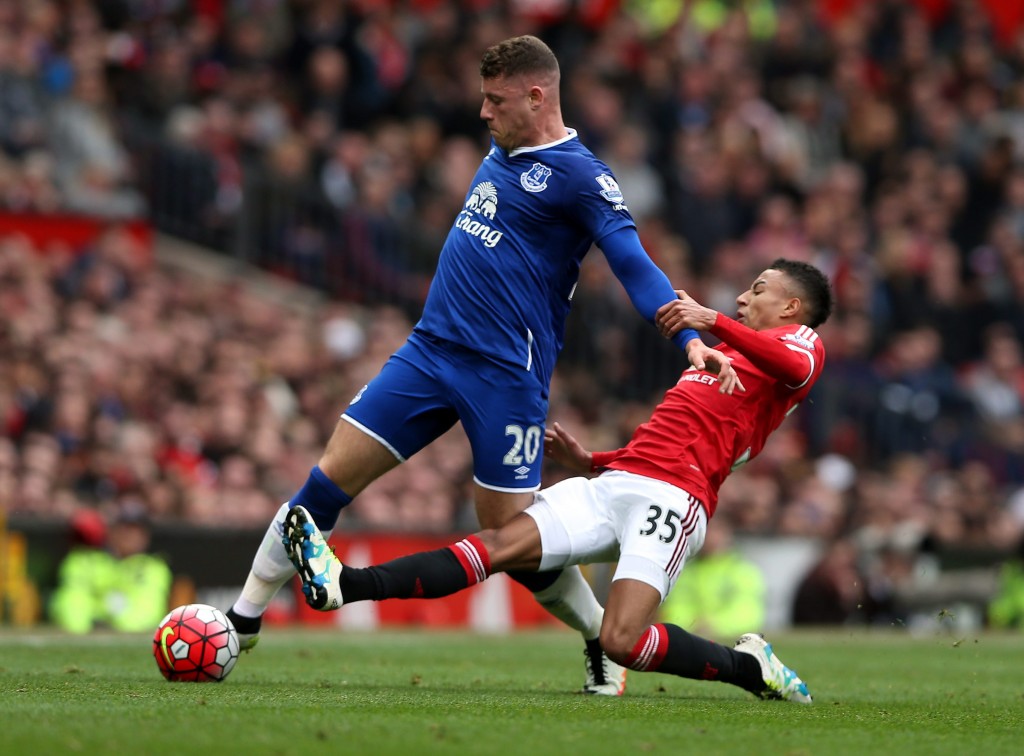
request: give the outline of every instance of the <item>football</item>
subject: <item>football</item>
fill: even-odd
[[[229,675],[239,656],[239,641],[237,633],[230,620],[217,608],[204,604],[189,604],[175,608],[162,621],[156,630],[153,641],[153,654],[158,668],[167,680],[177,682],[221,682]]]

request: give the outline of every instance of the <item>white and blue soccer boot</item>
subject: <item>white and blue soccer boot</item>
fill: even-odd
[[[320,611],[329,611],[341,608],[343,601],[340,586],[340,577],[343,567],[341,561],[336,557],[308,511],[300,505],[290,508],[284,519],[283,532],[283,545],[290,560],[297,571],[302,582],[302,589],[309,606]]]
[[[760,634],[748,633],[741,636],[735,645],[734,650],[751,655],[758,661],[766,688],[759,694],[762,699],[774,699],[806,704],[812,704],[812,698],[806,685],[795,672],[783,664],[774,653],[771,645]]]

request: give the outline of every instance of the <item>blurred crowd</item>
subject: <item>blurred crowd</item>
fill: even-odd
[[[478,56],[488,44],[515,33],[537,33],[559,54],[565,120],[616,173],[649,252],[677,285],[726,314],[753,275],[778,255],[811,261],[830,273],[839,307],[820,332],[830,356],[822,382],[761,455],[726,482],[719,511],[739,533],[805,535],[835,544],[814,574],[847,587],[836,603],[863,607],[865,586],[898,583],[923,549],[1012,553],[1024,532],[1024,31],[1014,4],[975,0],[713,0],[672,1],[361,0],[0,0],[0,210],[19,213],[73,211],[108,219],[110,228],[86,250],[39,249],[14,234],[0,242],[0,502],[11,514],[65,518],[79,505],[116,507],[125,496],[143,498],[154,519],[259,527],[303,480],[342,409],[411,328],[437,254],[487,143],[479,116]],[[598,254],[584,264],[550,412],[593,449],[618,446],[647,414],[683,363],[635,313]],[[351,526],[446,530],[473,525],[466,506],[469,453],[457,430],[364,492],[344,515]],[[328,292],[331,304],[299,310],[261,298],[240,285],[141,264],[118,220],[139,216]]]
[[[295,311],[257,294],[238,281],[220,281],[151,264],[135,249],[139,241],[113,225],[88,249],[78,253],[51,248],[42,253],[18,235],[0,239],[0,311],[4,325],[0,385],[0,502],[10,514],[64,519],[83,504],[116,512],[128,502],[142,500],[155,522],[187,521],[199,525],[245,528],[265,524],[280,504],[303,483],[344,405],[404,340],[412,324],[399,311],[381,309],[366,311],[336,303],[317,313]],[[447,437],[364,495],[351,508],[351,516],[368,525],[450,530],[468,465],[468,449],[453,448]]]

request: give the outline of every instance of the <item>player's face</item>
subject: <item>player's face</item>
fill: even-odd
[[[788,290],[786,275],[779,270],[769,269],[762,272],[751,285],[749,289],[737,297],[737,320],[756,330],[762,330],[780,324],[780,319],[785,315],[787,308],[794,298]]]
[[[487,124],[492,137],[499,146],[506,150],[511,150],[529,144],[535,129],[534,125],[536,112],[532,106],[532,89],[522,77],[497,77],[490,79],[481,79],[481,90],[483,97],[480,116]]]

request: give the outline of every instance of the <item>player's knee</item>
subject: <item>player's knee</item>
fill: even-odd
[[[601,629],[600,636],[600,643],[603,650],[608,657],[616,663],[625,666],[639,640],[641,632],[627,626],[605,621]]]
[[[540,537],[531,521],[517,519],[513,522],[507,523],[499,528],[484,529],[476,534],[488,553],[492,572],[523,571],[532,575],[542,575],[546,584],[557,578],[558,572],[551,576],[546,573],[536,573],[541,561]],[[528,578],[524,580],[523,575],[518,573],[509,576],[526,585],[534,593],[544,585],[535,585],[535,581]]]
[[[497,529],[492,528],[479,531],[476,535],[487,550],[489,555],[493,555],[500,549],[500,543]]]
[[[519,557],[520,547],[512,537],[502,528],[493,528],[480,531],[476,534],[486,550],[492,572],[504,572],[508,570],[522,567]],[[520,573],[514,573],[509,576],[519,580]],[[530,572],[525,574],[532,575],[538,574]]]

